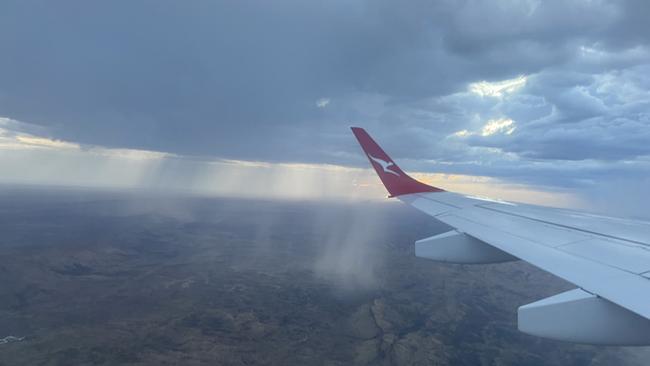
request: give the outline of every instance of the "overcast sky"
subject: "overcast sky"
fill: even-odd
[[[367,163],[347,127],[364,126],[406,170],[486,177],[504,182],[554,191],[586,192],[585,197],[620,200],[611,190],[643,193],[650,182],[650,1],[633,1],[336,1],[169,1],[5,0],[0,5],[0,162],[5,180],[21,181],[25,170],[49,171],[31,177],[44,183],[58,175],[50,162],[42,159],[43,149],[76,148],[79,154],[138,151],[149,151],[146,159],[174,156],[165,177],[185,174],[199,163],[221,159],[286,164],[324,164],[366,168]],[[79,166],[69,155],[58,160],[58,166]],[[40,147],[32,155],[24,151],[26,145]]]

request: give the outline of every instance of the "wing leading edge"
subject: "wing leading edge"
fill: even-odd
[[[460,263],[492,263],[521,259],[576,285],[577,289],[520,307],[518,311],[518,326],[521,331],[543,337],[580,343],[615,345],[650,345],[650,223],[602,217],[563,210],[474,198],[450,192],[418,182],[404,173],[362,128],[353,128],[354,133],[375,170],[391,195],[454,228],[455,230],[416,242],[416,255],[431,260]],[[372,158],[380,159],[384,164],[377,162]]]

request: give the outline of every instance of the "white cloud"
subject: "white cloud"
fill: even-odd
[[[482,96],[501,97],[505,94],[513,93],[525,86],[528,77],[522,75],[516,78],[495,82],[480,81],[469,84],[469,91],[478,95]]]
[[[481,131],[481,136],[490,136],[499,133],[510,135],[515,131],[516,127],[515,123],[512,119],[506,118],[502,118],[498,119],[493,119],[488,121],[483,127]]]
[[[175,155],[173,154],[155,151],[128,149],[105,148],[101,147],[94,147],[90,149],[89,148],[89,152],[101,155],[120,158],[136,160],[151,160],[174,157]]]
[[[63,149],[80,149],[79,144],[58,140],[57,140],[24,134],[15,137],[17,142],[32,147],[42,148]]]
[[[453,134],[454,136],[459,137],[466,137],[472,134],[471,132],[466,129],[464,129],[459,131],[458,131]]]
[[[316,101],[316,106],[319,108],[323,108],[327,107],[330,103],[330,99],[328,98],[321,98]]]
[[[499,118],[497,119],[491,119],[486,122],[483,126],[479,132],[475,131],[470,131],[466,129],[461,130],[454,132],[451,136],[462,138],[478,135],[485,137],[490,136],[497,134],[501,134],[510,135],[517,129],[515,121],[509,118]]]

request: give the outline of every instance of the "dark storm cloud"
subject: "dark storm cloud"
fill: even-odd
[[[644,1],[316,1],[114,1],[108,2],[19,0],[0,3],[0,116],[45,126],[50,137],[88,144],[156,150],[185,155],[275,161],[357,164],[364,162],[347,129],[351,123],[368,127],[394,156],[414,168],[513,177],[512,169],[527,173],[515,179],[541,182],[550,165],[540,170],[535,161],[630,161],[649,154],[648,112],[649,4]],[[467,91],[469,83],[513,78],[528,74],[526,85],[515,93],[498,97],[477,95]],[[491,119],[510,118],[517,124],[514,133],[483,136],[478,132]],[[452,136],[460,130],[475,132],[465,139]],[[557,178],[554,184],[563,185],[571,182]],[[431,166],[431,160],[449,164]],[[330,102],[316,105],[321,98]]]

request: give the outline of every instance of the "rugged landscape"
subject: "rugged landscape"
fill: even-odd
[[[219,198],[146,196],[139,192],[101,192],[78,190],[3,187],[0,197],[0,365],[534,365],[638,365],[649,352],[645,349],[603,348],[550,341],[524,335],[516,330],[516,307],[572,287],[568,284],[523,263],[478,266],[442,265],[413,257],[413,241],[442,231],[445,227],[398,203],[359,202],[355,203],[291,202]]]

